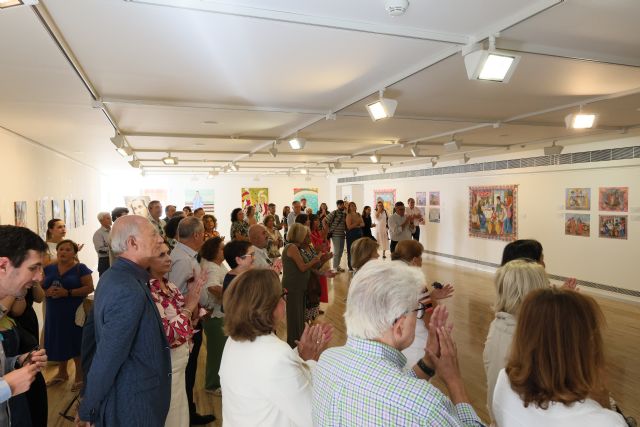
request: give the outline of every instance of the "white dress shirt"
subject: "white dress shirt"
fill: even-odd
[[[259,248],[254,245],[254,253],[253,268],[266,269],[270,269],[272,266],[272,262],[268,255],[268,252],[266,248]]]
[[[395,213],[389,217],[388,223],[390,236],[390,240],[398,242],[404,240],[409,240],[412,238],[412,234],[415,230],[415,226],[409,222],[403,229],[402,224],[405,222],[406,218],[405,216],[401,216]]]
[[[490,326],[483,353],[483,359],[485,372],[487,380],[487,406],[491,417],[493,420],[492,407],[493,395],[498,375],[501,370],[505,368],[509,354],[516,326],[516,318],[511,314],[504,312],[498,312],[495,317]]]
[[[207,283],[203,286],[206,288],[217,286],[223,287],[224,278],[228,271],[228,268],[223,264],[218,264],[202,258],[201,265],[201,269],[207,272]],[[214,296],[210,294],[209,301],[209,305],[207,309],[211,310],[211,317],[216,318],[221,318],[225,316],[221,309],[221,300],[219,300]]]
[[[414,226],[415,227],[416,227],[420,225],[424,220],[424,218],[420,219],[416,218],[419,217],[417,216],[422,217],[422,213],[418,207],[414,207],[413,209],[409,207],[406,207],[405,211],[405,215],[417,217],[412,221]]]
[[[254,341],[236,341],[229,337],[224,347],[219,374],[221,379],[223,417],[225,427],[239,427],[258,426],[262,427],[305,426],[312,426],[312,371],[315,367],[315,361],[304,362],[299,356],[296,349],[292,349],[274,334],[258,336]]]
[[[575,402],[570,406],[557,402],[550,402],[548,409],[542,409],[531,403],[526,409],[519,395],[512,390],[507,373],[502,369],[499,374],[494,392],[493,403],[493,412],[497,427],[526,427],[533,426],[556,427],[627,427],[626,423],[621,415],[613,411],[604,408],[598,403],[591,399]]]

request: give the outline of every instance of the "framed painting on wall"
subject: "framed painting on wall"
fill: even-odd
[[[590,210],[591,198],[591,188],[566,188],[565,193],[565,210]]]
[[[70,223],[72,219],[71,207],[71,203],[70,200],[65,199],[63,202],[64,213],[64,217],[63,219],[66,225],[70,227],[71,225]]]
[[[416,192],[416,206],[426,206],[426,192]]]
[[[586,237],[590,236],[590,214],[565,213],[565,235],[569,235]]]
[[[60,215],[60,205],[59,201],[55,200],[53,200],[51,201],[52,207],[52,219],[55,218],[57,218],[62,219]]]
[[[129,211],[129,214],[137,215],[142,216],[146,218],[149,216],[148,207],[150,200],[149,196],[140,195],[142,196],[125,196],[125,205]]]
[[[193,210],[197,209],[201,207],[204,208],[205,212],[213,213],[215,209],[215,193],[214,189],[210,188],[202,188],[197,190],[189,189],[185,190],[185,206],[189,206]]]
[[[429,222],[434,223],[440,223],[440,209],[438,208],[429,208]]]
[[[14,203],[15,221],[15,225],[21,227],[27,227],[27,201],[16,201]]]
[[[628,187],[599,187],[599,210],[603,211],[607,211],[628,212]]]
[[[76,228],[80,227],[82,224],[82,205],[80,200],[74,200],[74,223]]]
[[[38,233],[41,238],[46,241],[47,229],[47,211],[46,207],[48,203],[46,200],[37,200],[36,203],[37,221],[38,229]]]
[[[627,215],[599,215],[599,237],[603,238],[622,239],[626,240],[628,235],[627,220]]]
[[[86,225],[87,209],[87,205],[85,199],[81,200],[82,216],[82,225]]]
[[[250,205],[256,206],[256,221],[261,222],[263,217],[268,214],[269,192],[268,188],[241,188],[241,201],[243,209]]]
[[[434,191],[436,192],[429,192],[429,205],[432,206],[440,206],[440,192],[438,191]]]
[[[376,205],[378,201],[382,201],[385,209],[390,216],[393,212],[394,207],[396,200],[396,189],[379,189],[374,191],[374,205]]]
[[[517,185],[510,185],[508,186],[499,186],[469,187],[469,222],[468,227],[470,236],[473,237],[497,240],[512,241],[517,239]]]
[[[318,196],[318,188],[294,188],[293,191],[294,198],[292,199],[295,201],[299,201],[303,198],[305,198],[307,202],[307,207],[309,207],[313,210],[314,214],[318,211],[319,207]]]

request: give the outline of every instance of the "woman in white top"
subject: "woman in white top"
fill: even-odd
[[[274,332],[277,325],[282,323],[286,316],[286,292],[282,287],[277,274],[271,270],[254,269],[237,276],[225,292],[223,298],[225,313],[225,332],[229,337],[224,348],[220,373],[222,388],[222,403],[224,424],[228,427],[271,426],[312,426],[311,400],[312,396],[312,371],[321,352],[326,348],[331,337],[332,326],[315,325],[311,327],[306,326],[296,349],[291,349],[287,343],[279,339]]]
[[[228,269],[224,264],[224,242],[222,237],[213,237],[206,241],[200,251],[202,271],[207,273],[207,281],[205,285],[208,291],[214,298],[209,300],[214,304],[207,308],[210,312],[210,317],[203,320],[203,330],[206,336],[207,355],[205,381],[205,390],[220,396],[220,379],[218,374],[223,350],[226,341],[226,337],[223,332],[224,320],[224,314],[221,309],[223,281]]]
[[[499,372],[505,367],[516,326],[516,318],[525,297],[532,291],[549,287],[549,282],[543,266],[538,263],[523,259],[517,259],[507,263],[502,267],[498,269],[495,277],[496,299],[494,306],[495,317],[490,326],[483,354],[484,367],[487,379],[487,406],[491,417],[491,405],[494,389]]]
[[[506,367],[499,373],[494,393],[492,406],[496,424],[500,427],[544,426],[549,427],[594,427],[598,426],[623,427],[627,424],[621,415],[609,409],[609,399],[603,376],[605,369],[601,328],[604,318],[602,312],[594,299],[577,292],[547,287],[530,293],[522,303],[511,350]]]
[[[454,289],[452,285],[448,284],[440,289],[433,289],[430,293],[425,283],[425,287],[421,296],[421,303],[425,305],[425,315],[422,320],[416,322],[415,333],[415,338],[410,346],[401,351],[407,359],[405,366],[406,370],[411,369],[415,365],[416,361],[424,356],[424,344],[427,340],[428,336],[428,327],[433,309],[439,300],[450,297],[453,293]],[[424,249],[422,244],[415,240],[401,240],[396,246],[395,250],[391,255],[392,260],[403,262],[409,266],[422,268],[422,256]]]
[[[376,205],[375,216],[375,237],[380,247],[383,251],[383,259],[386,259],[386,251],[389,250],[389,239],[387,222],[388,220],[388,215],[385,209],[382,201],[378,201]]]

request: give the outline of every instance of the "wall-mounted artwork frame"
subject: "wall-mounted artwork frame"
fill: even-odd
[[[495,240],[512,241],[517,239],[517,228],[518,224],[517,217],[517,185],[507,185],[503,186],[493,186],[469,187],[469,220],[468,225],[469,235],[472,237]]]

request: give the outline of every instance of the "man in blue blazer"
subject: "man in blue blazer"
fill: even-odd
[[[133,215],[120,217],[114,224],[111,231],[111,246],[118,259],[101,277],[97,287],[92,315],[94,340],[83,340],[83,354],[95,344],[95,350],[86,379],[84,395],[79,408],[78,416],[80,425],[114,426],[163,426],[170,406],[171,388],[171,367],[170,350],[158,311],[152,299],[147,283],[149,278],[146,270],[152,258],[159,256],[162,239],[151,223],[144,217]]]

